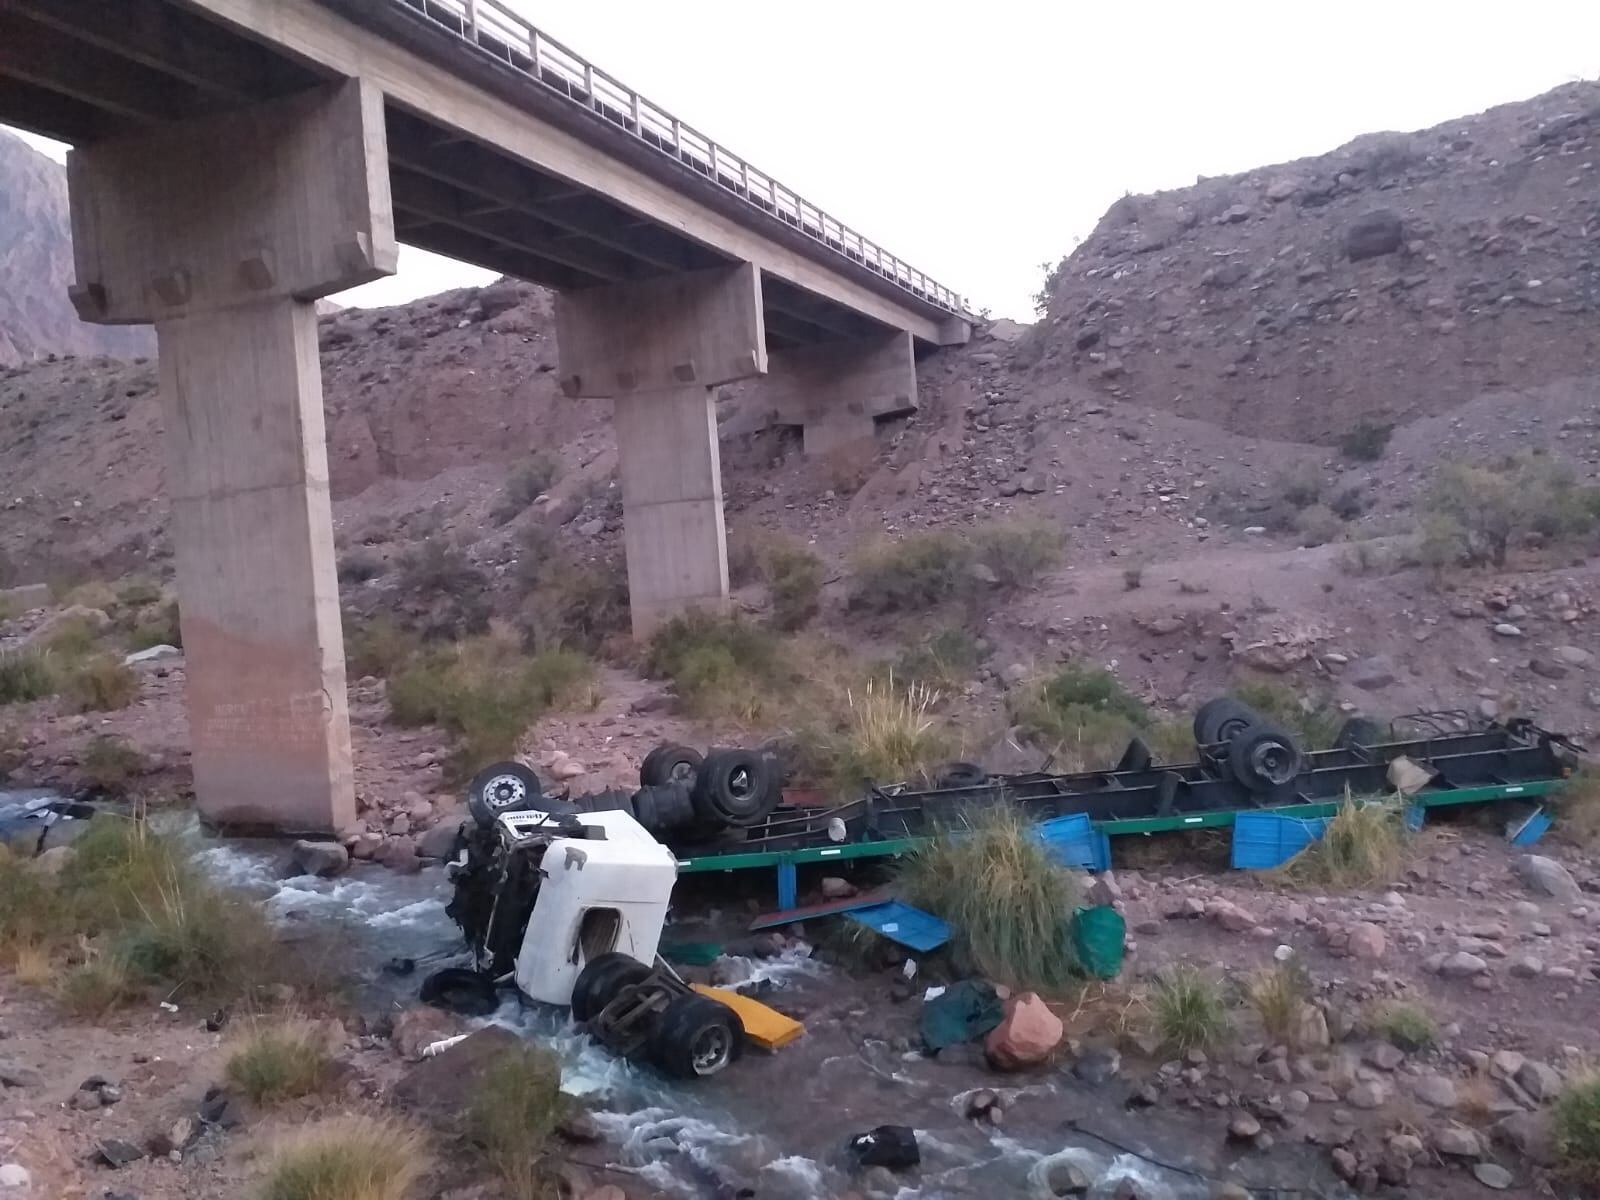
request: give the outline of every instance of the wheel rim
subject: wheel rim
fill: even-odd
[[[691,1065],[696,1075],[708,1075],[716,1072],[726,1065],[732,1050],[732,1033],[724,1026],[719,1024],[709,1026],[701,1030],[692,1044],[690,1054]]]
[[[1289,747],[1277,742],[1267,742],[1252,749],[1250,759],[1252,770],[1262,779],[1274,785],[1280,785],[1292,778],[1295,772],[1296,756]]]
[[[738,801],[744,801],[750,799],[754,794],[754,781],[752,773],[746,768],[740,767],[729,773],[727,789],[730,797]]]
[[[491,809],[500,810],[520,803],[527,798],[527,787],[521,779],[514,775],[507,774],[492,778],[485,785],[483,792],[486,802]]]
[[[694,764],[688,760],[680,759],[671,763],[668,773],[666,782],[692,787],[696,780],[696,769]]]

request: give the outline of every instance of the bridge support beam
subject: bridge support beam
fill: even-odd
[[[747,264],[559,294],[556,307],[562,388],[571,397],[612,397],[615,403],[632,625],[636,637],[645,637],[661,622],[691,607],[725,608],[729,592],[717,425],[712,388],[766,372],[767,359],[759,273]]]
[[[825,342],[773,353],[770,372],[761,385],[761,401],[771,409],[774,423],[802,426],[804,450],[808,456],[825,455],[840,448],[872,439],[877,419],[909,414],[917,409],[917,384],[912,336],[905,332],[891,332],[875,338]]]
[[[330,511],[315,298],[393,272],[396,263],[381,96],[353,80],[227,115],[177,124],[74,151],[68,161],[77,279],[72,296],[84,319],[109,323],[153,322],[156,327],[196,793],[202,815],[221,826],[332,833],[354,822],[355,811],[344,663]]]

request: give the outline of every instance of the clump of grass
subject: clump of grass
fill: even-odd
[[[972,677],[982,659],[982,649],[972,635],[958,626],[946,626],[904,650],[889,670],[890,674],[908,684],[918,683],[937,690],[948,692],[959,688]]]
[[[1345,528],[1343,519],[1330,507],[1319,503],[1301,510],[1295,518],[1294,529],[1298,533],[1301,546],[1316,547],[1338,540]]]
[[[589,660],[573,651],[555,650],[528,656],[503,637],[491,635],[429,650],[417,656],[389,682],[388,697],[393,720],[403,725],[438,724],[459,739],[452,761],[451,774],[464,778],[488,762],[513,755],[524,731],[548,709],[572,705],[592,696],[593,667]]]
[[[994,522],[974,527],[966,538],[975,562],[991,571],[1000,589],[1014,590],[1030,586],[1042,575],[1060,564],[1063,548],[1063,539],[1059,528],[1052,523],[1019,519]]]
[[[1151,1010],[1156,1032],[1168,1048],[1179,1053],[1212,1048],[1223,1043],[1230,1034],[1230,1020],[1223,989],[1216,979],[1201,969],[1187,965],[1178,965],[1159,977],[1151,994]]]
[[[829,746],[827,773],[839,793],[854,793],[866,779],[881,784],[915,779],[950,757],[950,741],[934,713],[941,696],[923,684],[897,686],[892,675],[886,681],[868,680],[864,685],[846,691],[847,717],[844,732]]]
[[[627,630],[629,620],[629,595],[625,571],[618,561],[581,562],[568,555],[558,553],[518,573],[528,588],[517,623],[529,648],[537,651],[568,648],[591,654],[598,653],[609,639]]]
[[[387,571],[388,565],[385,559],[378,553],[360,548],[355,548],[338,554],[337,577],[342,585],[358,585],[380,577]]]
[[[56,693],[56,681],[47,655],[35,648],[0,652],[0,704],[23,703],[43,699]]]
[[[405,1200],[432,1166],[424,1135],[418,1130],[400,1122],[363,1115],[341,1115],[309,1125],[287,1139],[269,1159],[260,1194],[262,1200]]]
[[[1338,811],[1329,821],[1323,836],[1309,845],[1284,868],[1290,881],[1341,889],[1370,887],[1392,881],[1404,864],[1405,832],[1400,804],[1378,799],[1358,799],[1347,794]]]
[[[1245,987],[1245,996],[1260,1018],[1263,1028],[1275,1043],[1292,1046],[1296,1044],[1303,1010],[1311,999],[1311,978],[1299,959],[1291,959],[1255,973]]]
[[[933,608],[958,596],[970,578],[971,550],[957,535],[943,531],[928,531],[909,535],[898,541],[884,541],[866,547],[855,555],[850,606],[874,613],[918,612]]]
[[[1345,718],[1337,709],[1322,699],[1303,699],[1292,687],[1269,680],[1251,680],[1236,685],[1230,692],[1235,698],[1248,705],[1270,721],[1294,733],[1304,749],[1323,749],[1331,747]]]
[[[161,586],[153,580],[140,576],[127,576],[115,584],[115,598],[117,607],[137,609],[160,602],[162,596]]]
[[[389,677],[417,653],[421,646],[421,638],[388,614],[379,614],[367,620],[352,624],[346,638],[347,675],[353,680],[368,676]]]
[[[1150,717],[1143,703],[1121,686],[1110,672],[1091,667],[1067,666],[1049,677],[1017,691],[1007,700],[1011,718],[1028,739],[1048,748],[1064,763],[1075,763],[1084,769],[1105,768],[1118,760],[1133,734],[1147,725]]]
[[[497,525],[504,525],[525,510],[542,494],[548,491],[560,476],[561,463],[558,457],[551,453],[540,451],[514,469],[507,478],[500,499],[490,514],[491,521]]]
[[[112,955],[97,955],[67,971],[61,978],[56,993],[57,1002],[70,1014],[85,1019],[98,1019],[132,1002],[140,992],[122,961]]]
[[[1153,761],[1164,764],[1194,762],[1198,753],[1191,722],[1181,718],[1157,720],[1140,734],[1151,748]]]
[[[67,606],[75,606],[108,611],[117,605],[118,597],[116,592],[110,584],[102,580],[90,580],[76,585],[66,592],[62,599],[62,603]]]
[[[1416,1003],[1394,1000],[1378,1006],[1369,1016],[1369,1023],[1374,1033],[1407,1052],[1416,1052],[1435,1044],[1438,1037],[1437,1025],[1430,1014]]]
[[[483,1147],[485,1161],[508,1190],[512,1200],[542,1200],[548,1172],[545,1164],[548,1142],[564,1112],[559,1061],[544,1048],[528,1045],[499,1060],[485,1075],[466,1114],[464,1133]]]
[[[98,734],[91,738],[83,754],[81,767],[86,780],[93,789],[110,794],[120,794],[125,792],[129,783],[145,773],[148,767],[147,759],[125,738],[107,734]]]
[[[1340,440],[1340,450],[1345,457],[1358,461],[1371,462],[1381,459],[1386,450],[1394,428],[1392,423],[1371,422],[1363,420],[1351,428]]]
[[[771,600],[773,624],[779,629],[792,631],[803,627],[817,614],[825,573],[823,564],[818,556],[802,544],[789,539],[770,539],[762,546],[760,554],[760,570]]]
[[[972,811],[966,825],[946,828],[907,858],[897,878],[906,901],[939,915],[953,926],[957,957],[987,977],[1012,986],[1046,992],[1060,991],[1071,982],[1074,966],[1067,939],[1067,926],[1080,893],[1076,876],[1052,858],[1028,821],[1010,806],[995,805]]]
[[[138,698],[141,680],[136,672],[111,655],[93,655],[67,669],[61,681],[60,693],[66,707],[72,712],[81,713],[117,710],[128,707]]]
[[[1600,1074],[1590,1073],[1569,1082],[1556,1102],[1554,1109],[1554,1140],[1560,1170],[1566,1179],[1587,1194],[1600,1187]]]
[[[272,1025],[257,1025],[249,1030],[229,1057],[224,1071],[227,1082],[254,1103],[268,1105],[320,1092],[331,1079],[335,1063],[323,1032],[312,1024],[292,1022]]]
[[[182,640],[178,602],[172,599],[150,610],[133,624],[127,635],[129,650],[137,651],[159,645],[182,646]]]
[[[1592,848],[1600,845],[1600,771],[1592,767],[1584,767],[1573,773],[1567,780],[1558,797],[1559,830],[1566,839],[1581,847]]]
[[[644,668],[647,675],[672,680],[681,707],[696,716],[755,720],[771,710],[774,700],[795,682],[782,642],[771,631],[737,618],[692,611],[664,623],[654,634],[646,652]]]

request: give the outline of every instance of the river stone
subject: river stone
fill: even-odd
[[[1058,1197],[1087,1195],[1094,1182],[1078,1165],[1070,1162],[1055,1162],[1049,1168],[1045,1179],[1052,1195]]]
[[[1455,1125],[1450,1125],[1436,1131],[1433,1137],[1434,1148],[1443,1156],[1460,1158],[1478,1158],[1482,1152],[1481,1140],[1474,1131]]]
[[[1514,1177],[1509,1170],[1497,1164],[1491,1163],[1478,1163],[1473,1169],[1474,1176],[1481,1184],[1493,1190],[1505,1190],[1511,1187],[1514,1181]]]
[[[1413,1090],[1416,1096],[1425,1103],[1435,1108],[1446,1109],[1452,1108],[1458,1103],[1455,1083],[1447,1077],[1439,1075],[1424,1075],[1416,1080]]]
[[[1440,964],[1439,973],[1448,978],[1467,978],[1481,974],[1489,968],[1484,959],[1463,951],[1449,956]]]
[[[1564,866],[1552,859],[1538,855],[1522,855],[1512,860],[1512,868],[1528,889],[1532,892],[1569,902],[1580,902],[1583,898],[1583,893],[1573,877]]]
[[[290,862],[291,868],[296,874],[329,877],[337,875],[347,867],[349,860],[349,853],[342,844],[332,841],[299,840],[294,843]]]
[[[1563,1085],[1562,1076],[1553,1068],[1545,1064],[1530,1060],[1524,1063],[1514,1076],[1514,1082],[1536,1101],[1542,1102],[1552,1100],[1561,1092]]]

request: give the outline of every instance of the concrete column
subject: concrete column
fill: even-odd
[[[743,265],[561,294],[556,307],[563,390],[571,397],[614,397],[623,502],[632,625],[635,636],[645,637],[661,622],[691,607],[725,608],[729,591],[718,438],[712,387],[765,372],[767,360],[759,276],[753,266]]]
[[[344,665],[329,498],[315,298],[392,272],[396,263],[381,96],[353,80],[243,111],[174,125],[73,151],[68,163],[77,279],[71,295],[83,318],[104,323],[153,322],[156,326],[196,792],[202,814],[219,825],[299,832],[335,832],[355,819]]]
[[[802,426],[805,454],[813,457],[873,438],[876,420],[915,412],[917,405],[917,386],[912,336],[898,331],[871,338],[847,341],[832,341],[777,351],[772,354],[769,374],[760,386],[761,403],[771,407],[773,423]]]

